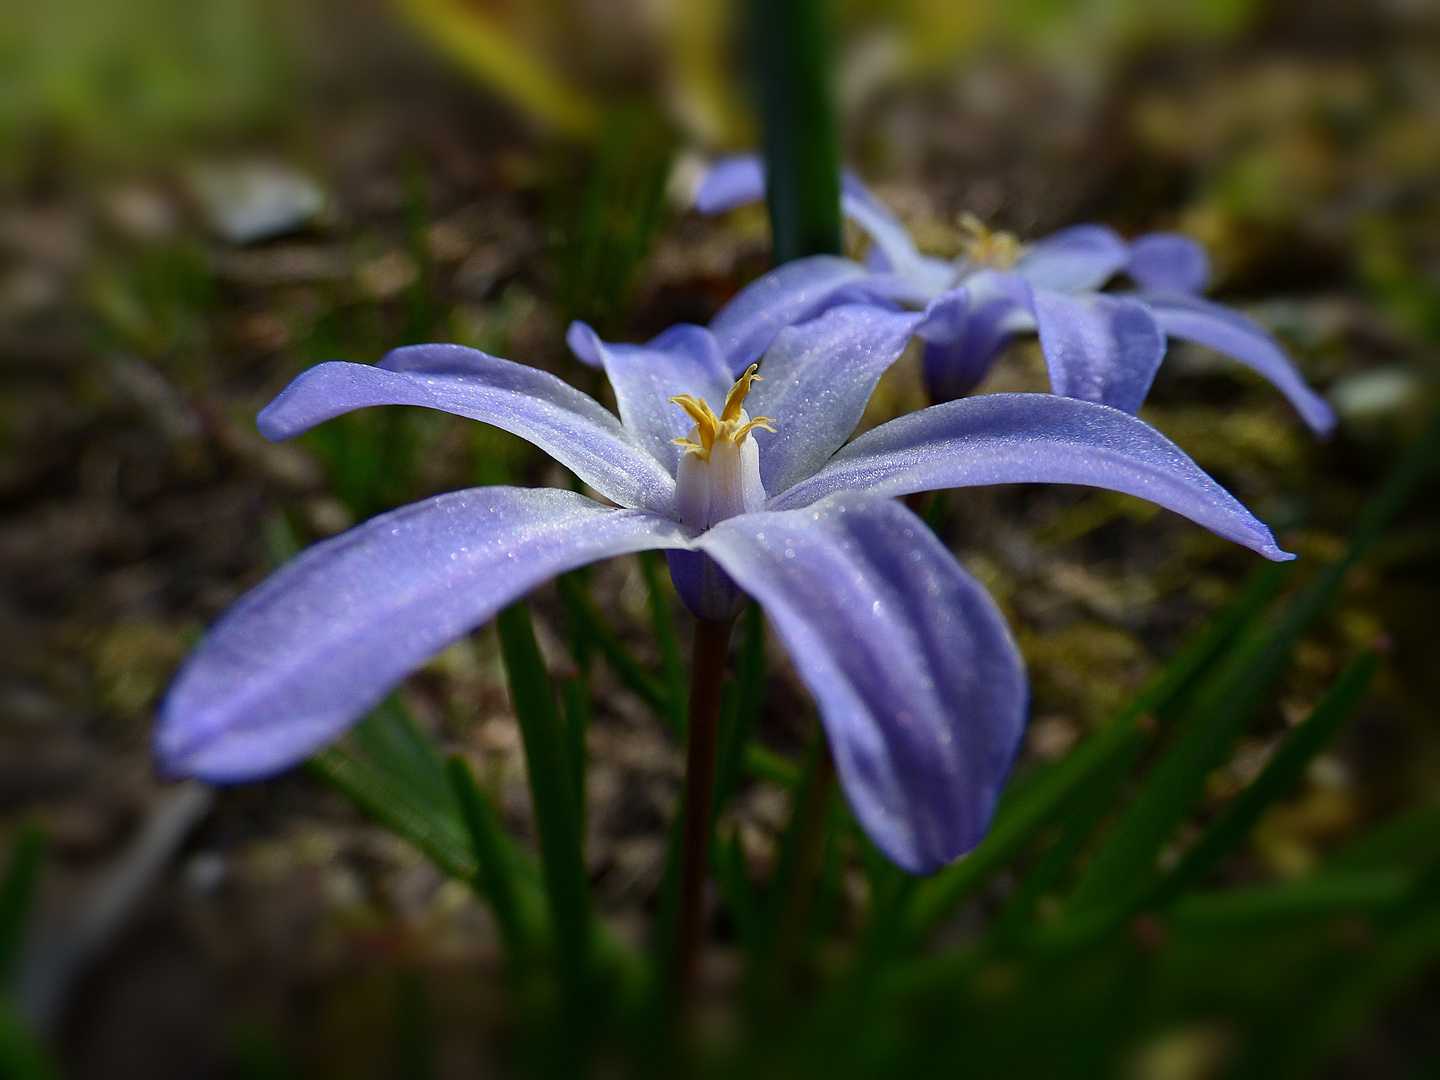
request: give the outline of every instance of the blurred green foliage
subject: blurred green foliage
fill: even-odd
[[[277,27],[284,6],[260,0],[47,0],[7,3],[0,11],[0,159],[14,169],[27,159],[21,152],[59,143],[98,163],[141,163],[181,149],[247,133],[276,120],[294,100],[293,70]]]

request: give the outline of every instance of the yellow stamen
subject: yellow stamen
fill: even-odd
[[[992,231],[974,213],[964,212],[959,216],[959,226],[968,237],[962,241],[962,249],[968,258],[974,262],[997,270],[1010,270],[1018,261],[1022,252],[1020,241],[1014,234],[1006,231]]]
[[[756,417],[741,425],[740,420],[743,405],[752,384],[762,378],[756,374],[759,364],[752,364],[728,391],[721,414],[718,418],[708,403],[689,394],[676,395],[668,400],[681,407],[694,422],[699,439],[698,443],[689,438],[675,438],[672,442],[683,447],[687,454],[692,453],[707,461],[717,440],[728,441],[738,445],[744,442],[750,431],[758,427],[774,432],[773,418]]]
[[[763,381],[756,373],[758,369],[758,364],[751,364],[748,369],[744,372],[728,392],[721,415],[721,420],[730,421],[738,419],[744,401],[748,395],[752,382]]]

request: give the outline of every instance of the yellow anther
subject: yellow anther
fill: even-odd
[[[758,369],[758,364],[751,364],[731,388],[727,394],[721,415],[721,419],[725,421],[732,421],[738,419],[744,402],[748,394],[752,383],[763,380],[756,373]]]
[[[772,426],[776,421],[772,418],[762,416],[753,418],[747,423],[740,427],[734,434],[733,439],[738,443],[742,442],[752,429],[762,428],[773,433],[777,430]]]
[[[718,418],[708,403],[689,394],[676,395],[668,400],[679,405],[694,422],[699,442],[686,438],[675,438],[672,442],[683,447],[687,454],[692,453],[707,461],[718,439],[739,445],[744,442],[750,431],[758,427],[774,432],[774,418],[757,417],[741,423],[742,408],[752,383],[761,380],[757,374],[758,364],[752,364],[728,391],[721,414]]]
[[[1022,252],[1021,244],[1015,234],[1005,231],[992,231],[973,213],[963,212],[957,221],[966,238],[962,242],[962,250],[971,261],[997,270],[1009,270],[1017,263]]]

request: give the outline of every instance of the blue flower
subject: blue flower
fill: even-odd
[[[759,356],[780,326],[812,318],[833,304],[861,301],[916,307],[946,296],[948,318],[931,320],[916,331],[925,340],[924,371],[932,401],[950,401],[975,389],[1014,334],[1037,331],[1054,392],[1136,413],[1146,396],[1171,338],[1195,342],[1231,356],[1277,386],[1316,433],[1327,436],[1336,422],[1331,408],[1306,383],[1275,341],[1252,320],[1198,295],[1209,277],[1209,261],[1200,245],[1179,234],[1154,232],[1126,242],[1113,229],[1098,225],[1075,225],[1027,246],[1008,233],[991,233],[973,216],[962,220],[969,234],[963,253],[952,262],[920,254],[902,224],[847,170],[842,183],[842,209],[873,241],[867,266],[832,256],[818,256],[784,265],[742,290],[710,324],[735,369]],[[765,197],[760,159],[743,155],[718,162],[702,180],[694,198],[696,208],[710,214]],[[1139,287],[1133,294],[1100,291],[1120,274]]]
[[[329,361],[300,374],[258,417],[263,435],[284,440],[342,413],[373,405],[416,404],[487,422],[532,441],[579,476],[601,498],[550,488],[482,487],[440,495],[384,514],[305,551],[244,597],[221,619],[183,667],[162,706],[155,745],[164,771],[231,783],[266,776],[297,764],[343,732],[426,660],[556,574],[608,557],[645,549],[666,549],[677,589],[702,618],[730,615],[747,595],[762,604],[816,699],[848,803],[877,846],[907,871],[930,872],[974,847],[984,833],[1022,733],[1028,690],[1021,658],[994,601],[896,495],[931,489],[1016,481],[1091,484],[1148,498],[1272,559],[1284,559],[1269,530],[1156,430],[1109,406],[1044,394],[999,394],[959,400],[917,411],[847,442],[876,383],[926,316],[853,304],[777,334],[760,368],[733,378],[715,337],[704,328],[678,325],[648,346],[608,346],[578,323],[570,340],[611,373],[620,418],[551,374],[455,345],[421,345],[391,351],[377,367]]]

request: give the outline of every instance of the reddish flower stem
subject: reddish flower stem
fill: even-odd
[[[676,991],[682,1000],[692,997],[702,931],[703,887],[707,872],[722,682],[734,618],[716,621],[697,620],[693,647],[688,719],[687,758],[677,944],[675,959]]]

